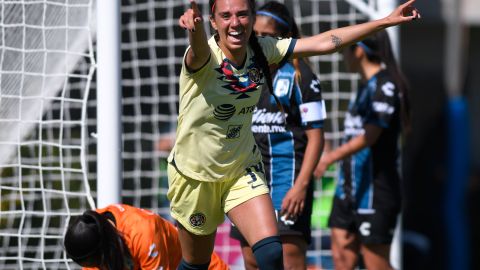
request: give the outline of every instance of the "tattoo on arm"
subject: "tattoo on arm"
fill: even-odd
[[[340,47],[342,43],[342,39],[334,35],[331,35],[332,41],[332,42],[335,46],[336,49],[340,48]]]

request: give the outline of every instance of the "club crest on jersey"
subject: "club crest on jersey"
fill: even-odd
[[[257,84],[260,82],[261,78],[261,74],[259,70],[255,67],[254,67],[248,71],[248,76],[251,81]]]
[[[206,218],[204,214],[202,213],[195,213],[190,216],[189,219],[190,224],[194,227],[200,227],[204,225],[206,221]]]
[[[255,64],[254,61],[254,57],[250,58],[251,64],[244,70],[248,70],[244,73],[238,73],[236,74],[233,70],[232,66],[228,59],[224,59],[220,65],[221,67],[214,69],[222,75],[216,78],[226,83],[222,87],[226,89],[231,91],[231,95],[238,95],[237,99],[242,99],[251,97],[247,94],[256,91],[261,84],[262,74]]]

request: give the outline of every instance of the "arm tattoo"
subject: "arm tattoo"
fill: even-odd
[[[332,42],[335,46],[336,49],[340,48],[342,41],[342,39],[334,35],[331,35],[332,41]]]

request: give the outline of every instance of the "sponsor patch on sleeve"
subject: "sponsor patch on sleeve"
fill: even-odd
[[[310,122],[323,120],[327,118],[325,104],[326,103],[322,100],[323,101],[310,102],[302,104],[299,106],[301,113],[301,117],[303,122]]]

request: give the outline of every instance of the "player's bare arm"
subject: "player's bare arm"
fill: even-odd
[[[330,165],[346,157],[354,154],[363,149],[372,145],[376,142],[383,130],[383,129],[375,125],[368,124],[364,126],[365,133],[354,138],[350,140],[333,151],[326,153],[322,155],[318,164],[314,172],[314,176],[318,178],[319,177],[323,176],[329,165]]]
[[[324,135],[321,129],[315,128],[317,129],[312,129],[306,130],[306,134],[308,141],[305,151],[305,154],[300,171],[295,181],[294,186],[290,189],[282,202],[282,215],[287,215],[287,217],[297,217],[303,212],[307,190],[311,180],[311,177],[323,150]]]
[[[303,38],[298,40],[294,49],[294,57],[306,57],[321,54],[328,54],[336,52],[349,45],[359,41],[374,33],[389,27],[401,24],[420,18],[420,14],[413,4],[416,0],[411,0],[399,6],[387,17],[377,20],[355,25],[334,29],[311,37]]]
[[[189,42],[191,47],[188,51],[185,60],[186,67],[191,71],[197,70],[203,66],[208,59],[210,55],[210,51],[207,38],[204,27],[202,15],[198,6],[194,0],[190,0],[191,8],[185,11],[183,15],[179,19],[179,25],[183,28],[188,31]]]

